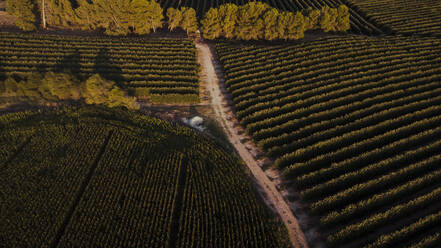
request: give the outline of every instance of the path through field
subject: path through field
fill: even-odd
[[[224,104],[224,96],[221,92],[220,83],[223,78],[219,72],[216,72],[217,62],[208,44],[204,43],[200,43],[196,45],[198,53],[198,60],[202,68],[202,74],[206,83],[211,96],[211,103],[219,122],[222,126],[230,141],[248,167],[256,181],[257,185],[260,187],[260,191],[264,194],[264,199],[269,206],[274,208],[280,216],[288,230],[293,247],[298,248],[304,248],[308,247],[305,236],[299,225],[298,221],[273,182],[268,178],[264,172],[245,145],[241,143],[241,138],[234,127],[234,117],[227,115],[228,109]]]

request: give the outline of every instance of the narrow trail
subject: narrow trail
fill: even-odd
[[[207,86],[211,96],[211,103],[219,122],[222,126],[228,138],[250,170],[255,179],[257,184],[264,195],[265,200],[267,204],[274,208],[283,221],[288,230],[293,247],[298,248],[304,248],[308,247],[305,236],[299,225],[298,221],[292,212],[289,206],[285,201],[283,197],[274,184],[266,175],[257,161],[248,150],[245,145],[241,143],[241,139],[234,126],[234,119],[236,118],[227,115],[228,110],[223,103],[224,99],[224,95],[222,94],[219,82],[222,82],[223,78],[221,74],[217,75],[215,68],[217,64],[216,60],[210,49],[209,45],[203,42],[196,45],[198,52],[198,60],[202,68],[202,73],[205,78]]]

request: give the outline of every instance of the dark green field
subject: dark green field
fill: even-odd
[[[0,116],[0,247],[7,247],[290,247],[285,227],[262,204],[252,187],[241,163],[222,148],[192,130],[123,110],[114,110],[98,107],[83,107],[52,111],[22,112]]]
[[[269,45],[247,45],[220,41],[216,45],[218,54],[225,71],[226,87],[232,97],[236,115],[247,131],[275,162],[275,166],[281,170],[288,182],[300,191],[303,200],[309,203],[311,214],[320,218],[321,229],[330,247],[405,247],[421,242],[428,244],[416,247],[435,247],[440,245],[441,196],[441,42],[438,38],[380,37],[373,38],[336,36],[300,43]]]

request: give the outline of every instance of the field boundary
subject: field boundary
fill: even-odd
[[[72,217],[74,212],[82,197],[95,171],[98,166],[98,164],[102,157],[105,151],[111,137],[113,133],[113,130],[110,130],[101,148],[85,179],[84,179],[78,192],[71,206],[56,235],[54,239],[51,243],[49,247],[54,248],[58,247],[58,245]]]

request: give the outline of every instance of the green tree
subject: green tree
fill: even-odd
[[[96,6],[93,4],[88,2],[88,0],[78,0],[78,8],[75,9],[75,23],[85,30],[92,30],[98,28],[99,22],[99,20],[94,18],[97,14],[96,10]]]
[[[338,14],[337,19],[337,24],[336,30],[339,31],[348,31],[350,28],[350,15],[348,7],[345,5],[340,5],[337,10]]]
[[[261,2],[249,2],[244,5],[239,7],[238,11],[238,15],[237,24],[235,31],[236,35],[235,34],[236,38],[243,40],[256,40],[264,37],[264,26],[263,15],[270,7],[269,5]]]
[[[75,13],[72,7],[71,0],[44,0],[45,9],[44,7],[45,16],[48,25],[51,25],[65,27],[71,27],[76,21],[75,17]],[[39,9],[43,12],[42,7],[43,2],[39,2]]]
[[[320,18],[321,14],[320,10],[310,8],[306,11],[305,22],[305,30],[312,30],[319,29],[320,27]]]
[[[65,100],[69,99],[80,100],[79,83],[76,78],[71,75],[66,73],[59,73],[49,72],[45,74],[45,75],[41,83],[38,88],[39,91],[43,98],[47,100]]]
[[[192,8],[187,7],[183,7],[180,9],[182,13],[182,20],[180,24],[180,27],[187,32],[187,35],[192,32],[195,32],[198,28],[198,23],[196,15],[196,11]]]
[[[222,30],[222,34],[220,34],[226,38],[230,39],[234,38],[234,31],[236,26],[238,15],[238,6],[234,4],[228,3],[229,4],[224,4],[219,7],[219,12],[218,10],[219,15],[221,28]]]
[[[166,16],[167,14],[167,22],[169,30],[172,31],[179,26],[182,20],[182,13],[180,10],[173,8],[168,8],[167,11]]]
[[[284,12],[279,13],[277,25],[277,30],[279,39],[288,39],[287,32],[288,26],[291,19],[292,14],[293,13],[284,11]]]
[[[118,87],[113,87],[111,91],[109,93],[108,99],[107,106],[111,107],[124,106],[128,108],[129,109],[139,109],[140,105],[136,102],[136,98],[134,97],[128,97],[124,91]]]
[[[81,94],[87,104],[103,104],[107,103],[109,93],[115,84],[114,82],[106,80],[99,75],[100,74],[95,74],[86,80],[81,86]]]
[[[152,29],[155,33],[157,28],[161,28],[163,23],[164,16],[163,15],[163,10],[159,3],[154,0],[146,1],[148,0],[131,0],[130,7],[128,13],[126,14],[127,18],[134,20],[133,28],[135,33],[140,34],[149,34]]]
[[[132,109],[139,109],[139,104],[136,103],[136,99],[132,97],[128,97],[125,92],[120,89],[113,81],[106,80],[99,75],[100,74],[95,74],[85,81],[81,86],[81,94],[87,104],[100,104],[112,107],[117,106],[125,106]]]
[[[201,21],[201,30],[204,36],[204,38],[212,40],[217,38],[221,36],[222,30],[221,23],[219,15],[219,12],[217,8],[210,8],[206,13],[204,17]]]
[[[6,8],[8,13],[15,16],[16,17],[15,24],[21,29],[25,31],[32,31],[36,30],[36,17],[34,12],[33,11],[35,7],[35,4],[30,0],[7,0],[6,3]]]
[[[263,18],[264,22],[264,38],[267,40],[272,40],[277,39],[279,38],[279,34],[277,28],[279,15],[279,11],[277,9],[273,8],[266,12]]]
[[[5,81],[1,81],[0,84],[0,95],[3,96],[8,97],[15,96],[17,95],[18,87],[18,82],[12,77],[8,77]]]
[[[321,10],[320,25],[321,29],[326,32],[332,31],[336,31],[337,23],[337,16],[338,14],[337,9],[333,8],[331,8],[328,6],[324,6]]]
[[[24,97],[28,98],[28,99],[33,101],[38,100],[42,97],[41,96],[38,90],[38,88],[42,81],[42,77],[41,74],[37,73],[33,73],[29,75],[25,78],[25,79],[17,83],[17,96]]]

